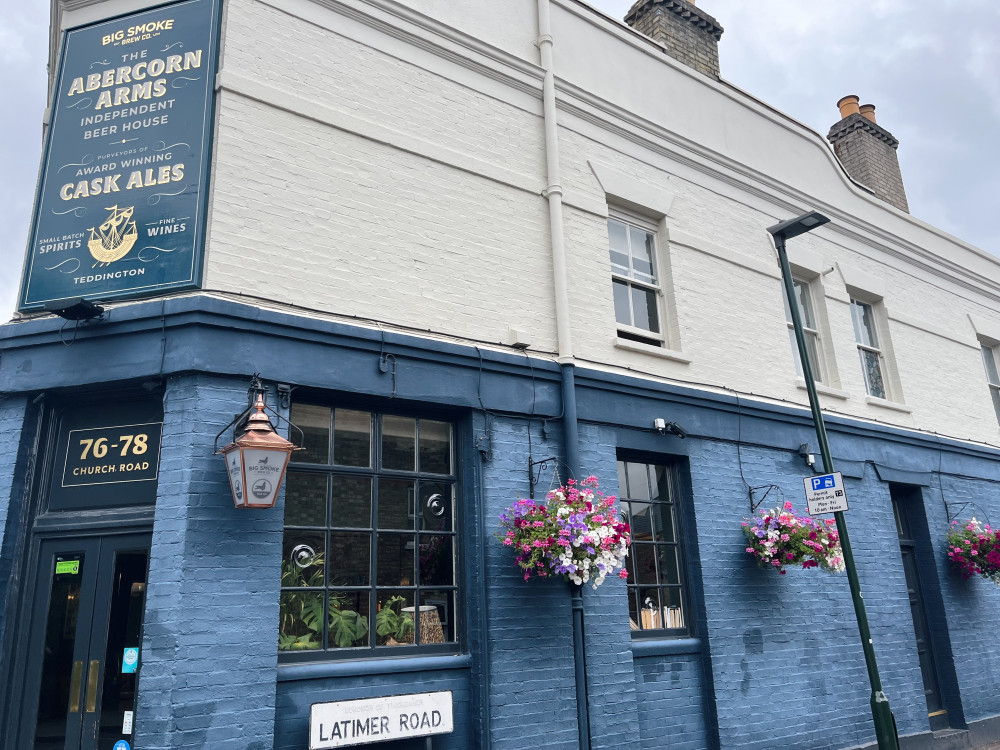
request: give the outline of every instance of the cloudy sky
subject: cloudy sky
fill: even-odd
[[[863,103],[875,103],[878,122],[901,141],[898,152],[911,213],[989,252],[1000,254],[1000,226],[992,221],[1000,207],[1000,1],[987,0],[697,0],[726,29],[719,47],[723,78],[824,134],[839,117],[835,102],[846,94],[857,94]],[[0,274],[0,320],[8,319],[15,307],[41,148],[41,121],[46,91],[47,3],[40,0],[8,3],[0,19],[0,101],[0,139],[3,167],[0,188],[0,254],[4,260]],[[593,0],[592,4],[614,18],[623,18],[632,0]]]

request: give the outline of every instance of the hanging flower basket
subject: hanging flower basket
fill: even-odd
[[[809,516],[803,517],[796,516],[791,502],[785,502],[782,508],[760,510],[750,519],[744,518],[742,525],[747,544],[745,551],[755,559],[759,567],[776,569],[783,576],[786,572],[785,567],[799,565],[804,568],[819,568],[828,572],[840,572],[845,569],[842,551],[834,519],[815,519]]]
[[[982,524],[974,517],[966,522],[952,521],[946,535],[948,556],[952,570],[960,573],[966,580],[977,574],[1000,586],[1000,529],[992,529],[989,524]]]
[[[499,521],[506,531],[498,535],[498,539],[515,553],[515,562],[524,572],[525,582],[532,577],[562,577],[578,585],[592,582],[595,589],[617,570],[620,578],[628,578],[623,566],[631,541],[629,525],[622,521],[613,496],[605,496],[599,491],[597,477],[589,476],[578,484],[574,480],[548,493],[544,505],[533,500],[520,499],[500,514]]]

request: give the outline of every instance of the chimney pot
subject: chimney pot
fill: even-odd
[[[860,105],[859,113],[864,117],[873,123],[876,123],[876,119],[874,111],[875,109],[875,105],[871,104]]]
[[[841,120],[853,114],[859,114],[859,97],[856,95],[849,95],[840,99],[837,103],[841,116]]]

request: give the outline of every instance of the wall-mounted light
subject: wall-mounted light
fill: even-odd
[[[804,443],[799,445],[798,453],[803,459],[808,467],[813,470],[816,462],[815,454],[812,452],[808,443]]]
[[[290,453],[299,447],[277,434],[265,411],[264,395],[267,391],[261,384],[258,376],[254,375],[247,395],[251,405],[224,428],[216,438],[216,453],[221,453],[225,461],[234,503],[237,508],[269,508],[274,506],[290,459]],[[217,448],[219,438],[230,426],[234,426],[234,440],[221,449]]]
[[[662,418],[654,418],[654,428],[662,435],[668,434],[677,436],[683,439],[687,437],[689,433],[683,428],[675,422],[668,422]]]

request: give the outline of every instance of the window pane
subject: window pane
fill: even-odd
[[[610,251],[610,257],[613,271],[622,275],[629,275],[629,254],[627,232],[626,226],[622,223],[609,218],[608,228]]]
[[[331,523],[333,527],[371,528],[371,479],[366,477],[354,477],[333,475],[331,479],[332,486]]]
[[[378,553],[377,578],[376,582],[378,586],[408,586],[417,585],[414,576],[415,536],[411,534],[387,534],[379,533],[378,538]]]
[[[681,583],[680,576],[680,570],[676,547],[669,545],[658,546],[658,551],[660,579],[660,583],[678,585]]]
[[[415,528],[414,521],[416,511],[415,504],[415,485],[413,481],[381,479],[379,483],[378,496],[378,528],[383,529],[390,529],[411,530]]]
[[[816,328],[809,287],[807,282],[799,281],[795,281],[794,286],[796,297],[796,301],[798,305],[802,324],[807,328]]]
[[[287,587],[320,587],[325,585],[325,534],[321,531],[309,531],[286,529],[283,538],[281,585]]]
[[[420,420],[419,448],[420,472],[427,473],[451,474],[451,426],[447,423],[428,420]]]
[[[292,460],[298,462],[317,463],[328,464],[329,458],[330,419],[331,408],[304,404],[293,404],[290,413],[290,420],[303,431],[303,441],[302,450],[293,452]]]
[[[657,576],[655,554],[655,546],[647,543],[634,542],[632,552],[635,558],[635,582],[638,584],[655,584],[659,582]]]
[[[342,648],[367,646],[369,639],[369,617],[368,592],[353,592],[331,591],[328,610],[328,648]]]
[[[1000,385],[1000,376],[997,369],[993,347],[983,346],[980,348],[989,383],[995,385]]]
[[[453,520],[452,486],[442,483],[422,482],[420,486],[420,502],[418,508],[418,529],[425,531],[452,531],[454,527]]]
[[[280,597],[279,614],[279,651],[292,651],[315,650],[322,648],[323,628],[323,592],[283,591]]]
[[[395,646],[415,643],[415,612],[413,602],[414,591],[398,590],[384,590],[380,589],[377,596],[378,608],[375,618],[377,645]]]
[[[854,325],[855,334],[857,343],[874,348],[878,348],[878,339],[876,334],[873,310],[872,305],[854,300],[852,300],[852,318]]]
[[[862,367],[865,377],[867,389],[869,395],[880,398],[887,398],[880,366],[880,359],[877,353],[864,349],[859,349]]]
[[[344,586],[360,586],[368,584],[370,577],[370,532],[331,532],[329,546],[329,585]]]
[[[627,492],[628,499],[633,500],[650,500],[650,494],[647,465],[642,463],[634,463],[630,462],[626,464],[627,482],[628,487]]]
[[[634,285],[631,290],[632,294],[632,302],[634,317],[633,326],[656,333],[659,333],[659,326],[656,295],[655,291],[639,287]]]
[[[454,592],[448,591],[429,591],[422,594],[420,600],[422,606],[421,613],[421,629],[419,635],[421,642],[427,643],[438,642],[455,642],[455,621]]]
[[[613,292],[616,322],[623,325],[632,325],[632,321],[629,294],[629,288],[628,284],[617,280],[613,280]]]
[[[654,244],[653,235],[641,229],[629,226],[629,232],[632,260],[632,278],[648,283],[655,283],[654,262]]]
[[[334,462],[336,465],[366,467],[371,466],[371,416],[369,412],[337,409],[335,413]]]
[[[382,468],[387,469],[411,471],[415,471],[416,419],[388,415],[383,417],[382,424]]]
[[[804,335],[809,359],[813,376],[817,382],[822,382],[818,342],[818,336],[814,333],[806,331]]]
[[[656,541],[671,542],[676,542],[675,532],[674,511],[673,506],[665,503],[657,503],[652,506],[655,513],[655,527]]]
[[[327,500],[327,476],[322,474],[306,474],[289,471],[286,480],[285,511],[285,526],[325,526],[327,522],[326,514]]]
[[[435,535],[420,535],[418,557],[420,578],[419,582],[421,586],[449,586],[454,584],[453,545],[451,536]]]

